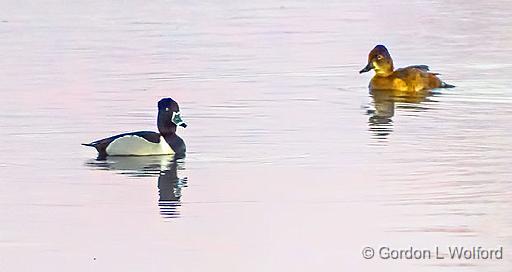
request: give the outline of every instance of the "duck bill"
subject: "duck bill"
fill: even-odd
[[[181,116],[180,112],[173,112],[172,119],[171,121],[177,126],[180,126],[186,129],[187,125],[183,120],[181,117]]]
[[[372,62],[369,63],[365,66],[367,67],[365,67],[361,70],[359,72],[360,74],[363,73],[367,72],[373,69],[374,69],[374,67],[372,63]]]

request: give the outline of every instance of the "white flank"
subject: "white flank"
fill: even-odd
[[[153,155],[157,155],[174,154],[174,152],[161,135],[160,139],[160,143],[152,143],[141,137],[133,135],[127,135],[119,138],[113,141],[107,146],[106,151],[108,155],[132,155],[136,156]]]

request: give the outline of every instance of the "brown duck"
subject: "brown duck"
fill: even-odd
[[[378,45],[369,53],[368,60],[368,64],[359,73],[367,72],[373,69],[375,71],[375,75],[371,80],[369,86],[370,90],[388,90],[404,92],[417,92],[429,90],[437,88],[451,88],[456,87],[440,80],[437,76],[439,74],[429,72],[429,67],[425,65],[420,65],[410,66],[394,70],[393,61],[386,47],[382,45]]]

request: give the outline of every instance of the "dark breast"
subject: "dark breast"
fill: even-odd
[[[175,157],[178,158],[182,158],[185,156],[186,150],[186,146],[184,142],[180,137],[175,134],[171,134],[173,135],[167,135],[164,137],[167,143],[168,143],[175,153]]]

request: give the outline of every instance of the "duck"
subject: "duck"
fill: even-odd
[[[148,131],[139,131],[120,134],[81,145],[95,148],[98,153],[98,159],[104,159],[108,156],[137,156],[160,155],[173,155],[177,158],[185,157],[186,147],[184,141],[176,133],[177,127],[180,126],[186,129],[187,125],[182,119],[178,103],[171,98],[163,98],[158,103],[158,111],[157,122],[158,132]]]
[[[393,61],[389,52],[384,45],[376,45],[370,52],[368,56],[368,63],[363,69],[358,72],[361,74],[373,70],[375,71],[375,75],[371,80],[369,86],[369,90],[387,90],[411,93],[426,91],[438,88],[453,88],[456,86],[445,83],[438,77],[439,73],[432,73],[427,65],[414,65],[394,70]]]

